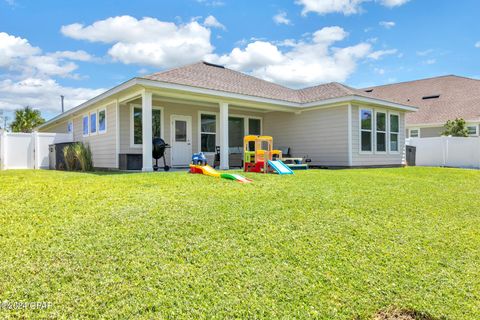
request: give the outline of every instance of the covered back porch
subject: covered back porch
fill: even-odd
[[[154,138],[162,138],[170,147],[165,154],[167,165],[175,167],[186,167],[190,163],[192,154],[198,152],[204,152],[207,156],[209,163],[212,165],[217,146],[220,152],[220,169],[230,169],[229,157],[233,153],[240,158],[243,151],[243,137],[250,134],[255,135],[268,134],[264,129],[265,115],[273,109],[267,104],[246,105],[239,101],[221,101],[217,99],[198,95],[179,94],[174,92],[144,89],[140,92],[119,103],[119,156],[127,154],[142,155],[142,171],[153,171],[154,160],[152,156],[152,143],[143,143],[143,141],[150,141]],[[234,164],[238,167],[238,161]]]

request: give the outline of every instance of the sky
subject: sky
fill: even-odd
[[[131,78],[203,60],[215,63],[293,88],[300,88],[336,81],[358,88],[449,74],[480,78],[480,24],[476,21],[480,7],[479,0],[278,0],[274,1],[194,0],[161,1],[147,0],[126,1],[120,0],[66,0],[0,0],[0,108],[11,119],[13,110],[29,105],[42,111],[42,115],[48,119],[60,113],[60,95],[64,95],[67,110]]]

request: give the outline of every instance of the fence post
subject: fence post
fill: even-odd
[[[37,133],[36,131],[32,133],[33,145],[33,150],[32,148],[33,156],[33,169],[39,169],[38,153],[39,147],[39,142],[38,131]]]
[[[5,170],[6,168],[6,146],[5,146],[7,139],[6,133],[3,129],[2,132],[0,134],[0,170]]]

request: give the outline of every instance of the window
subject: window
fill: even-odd
[[[152,109],[152,138],[161,138],[161,110],[159,109]]]
[[[397,114],[390,114],[390,119],[389,123],[390,127],[390,151],[393,152],[398,152],[399,150],[399,115]]]
[[[376,151],[379,152],[386,152],[387,150],[387,120],[387,116],[385,112],[376,112]]]
[[[250,118],[248,120],[248,126],[249,130],[248,134],[251,135],[261,135],[261,121],[260,119]]]
[[[238,117],[229,117],[229,135],[229,147],[239,148],[237,147],[243,148],[243,140],[245,133],[245,123],[244,118]]]
[[[90,133],[92,134],[96,133],[97,127],[97,116],[96,112],[92,112],[94,113],[90,113]]]
[[[133,145],[141,145],[143,141],[142,130],[142,109],[138,107],[132,107],[132,115],[131,119],[132,123],[131,141],[133,141]],[[158,108],[154,108],[152,111],[152,138],[162,138],[162,110]]]
[[[88,115],[84,115],[82,120],[83,132],[83,136],[88,136],[89,132],[89,117]]]
[[[201,152],[215,152],[216,140],[216,115],[212,114],[201,114],[200,135],[201,133]]]
[[[476,136],[477,134],[477,125],[469,125],[468,127],[467,125],[468,134],[472,136]]]
[[[104,109],[98,111],[98,132],[101,133],[105,133],[107,128],[106,127],[106,110]]]
[[[73,133],[73,120],[69,120],[67,123],[67,133]]]
[[[410,129],[410,138],[419,138],[420,136],[420,129]]]
[[[372,150],[372,123],[373,125],[372,116],[372,110],[368,109],[361,109],[360,112],[360,132],[361,138],[360,136],[361,150],[363,152],[371,152]]]
[[[186,142],[187,140],[187,121],[181,120],[175,120],[175,141],[178,142]]]

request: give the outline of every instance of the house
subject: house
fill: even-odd
[[[220,168],[229,169],[229,152],[243,147],[243,136],[248,134],[273,136],[276,147],[289,146],[293,156],[308,156],[314,166],[342,167],[379,166],[402,166],[405,138],[405,115],[418,109],[407,102],[401,103],[381,98],[373,97],[368,93],[337,83],[330,83],[304,89],[294,90],[207,62],[200,62],[167,71],[131,79],[80,105],[50,120],[37,129],[43,132],[72,132],[75,141],[82,141],[89,144],[92,150],[94,165],[98,168],[120,169],[120,159],[126,155],[141,155],[142,170],[152,171],[152,144],[143,141],[152,141],[152,137],[161,137],[172,147],[167,153],[167,161],[170,165],[182,167],[189,164],[193,152],[203,151],[211,157],[219,145],[221,157]]]
[[[418,112],[412,113],[408,113],[406,117],[407,137],[437,137],[441,135],[444,130],[444,126],[447,120],[453,120],[457,118],[463,118],[467,123],[468,132],[472,136],[479,136],[480,130],[480,80],[451,75],[406,82],[392,84],[362,89],[364,92],[368,93],[373,97],[391,100],[403,103],[413,104],[419,108]]]

